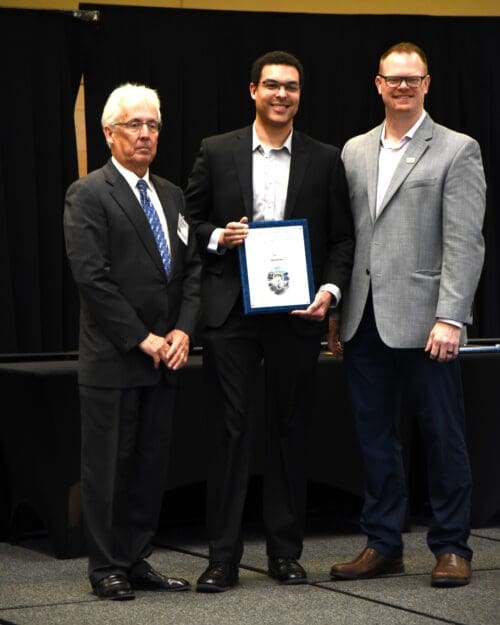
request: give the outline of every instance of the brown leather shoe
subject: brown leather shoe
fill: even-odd
[[[451,587],[469,585],[472,573],[470,561],[454,553],[446,553],[440,555],[437,559],[437,563],[431,574],[431,585],[434,587]]]
[[[354,561],[333,565],[330,572],[331,579],[348,579],[352,580],[370,578],[385,574],[404,573],[404,566],[401,555],[395,556],[385,556],[379,553],[374,548],[366,547]]]

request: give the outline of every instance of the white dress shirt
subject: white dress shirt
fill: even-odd
[[[253,130],[253,143],[252,147],[253,169],[253,221],[284,220],[291,159],[293,129],[289,134],[282,146],[278,148],[263,144],[258,137],[254,123]]]
[[[377,216],[384,197],[396,169],[412,138],[424,120],[426,115],[425,110],[417,121],[405,134],[397,144],[392,141],[385,138],[385,133],[386,125],[384,121],[381,134],[379,156],[376,207],[376,216]]]
[[[154,208],[158,215],[165,237],[169,249],[171,249],[167,222],[161,203],[154,187],[151,183],[149,177],[149,169],[142,178],[146,183],[149,197]],[[140,178],[136,174],[119,163],[113,155],[111,161],[112,159],[113,164],[128,183],[141,205],[140,194],[137,183]]]

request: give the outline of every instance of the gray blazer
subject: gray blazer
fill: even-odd
[[[355,262],[350,287],[345,295],[342,312],[342,338],[347,341],[354,335],[362,317],[371,283],[376,322],[380,336],[387,345],[394,348],[423,348],[437,317],[470,323],[473,298],[480,276],[484,255],[484,243],[481,231],[485,207],[485,182],[479,145],[471,138],[436,124],[427,116],[413,137],[395,172],[375,219],[379,149],[382,125],[347,142],[342,153],[347,175],[356,236]]]

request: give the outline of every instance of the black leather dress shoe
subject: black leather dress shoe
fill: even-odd
[[[93,592],[100,598],[114,600],[132,600],[136,598],[128,580],[123,575],[112,574],[101,579],[94,584],[93,585]]]
[[[131,574],[129,578],[132,588],[138,590],[170,591],[171,592],[189,590],[190,584],[187,580],[180,578],[176,578],[168,577],[158,572],[151,568],[151,569],[141,574]]]
[[[196,587],[196,592],[223,592],[228,590],[239,583],[239,579],[238,566],[230,563],[220,562],[212,562],[198,579]]]
[[[307,584],[307,573],[295,558],[285,558],[279,557],[277,558],[269,558],[268,565],[268,575],[283,584],[293,585],[294,584]]]

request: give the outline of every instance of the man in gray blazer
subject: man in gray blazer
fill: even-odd
[[[438,562],[431,573],[431,585],[445,587],[470,583],[472,551],[468,545],[471,489],[471,477],[464,435],[464,411],[458,356],[463,326],[470,322],[473,299],[483,263],[484,247],[481,231],[485,204],[485,183],[479,146],[475,140],[434,123],[423,108],[430,81],[425,53],[412,43],[399,43],[382,55],[375,83],[385,105],[385,122],[369,132],[348,141],[343,152],[356,234],[356,249],[352,281],[344,300],[341,325],[346,370],[365,469],[365,499],[360,525],[367,538],[367,546],[353,562],[332,565],[331,576],[335,579],[356,579],[403,571],[403,549],[402,532],[406,508],[406,492],[400,444],[397,435],[401,386],[411,389],[426,447],[430,503],[432,511],[427,541]],[[330,321],[329,346],[338,351],[338,321]]]
[[[160,106],[156,92],[143,86],[127,84],[114,90],[107,100],[102,117],[103,130],[111,152],[111,159],[101,168],[74,183],[67,191],[65,211],[65,234],[69,261],[80,295],[79,383],[82,426],[82,503],[86,528],[89,559],[88,572],[93,591],[99,597],[115,600],[134,599],[134,589],[173,591],[189,589],[188,581],[167,577],[153,570],[145,558],[151,554],[151,538],[156,530],[165,484],[177,372],[187,361],[190,337],[194,331],[199,309],[200,262],[195,242],[183,217],[184,201],[182,191],[170,182],[149,172],[149,166],[155,157],[161,125]]]

